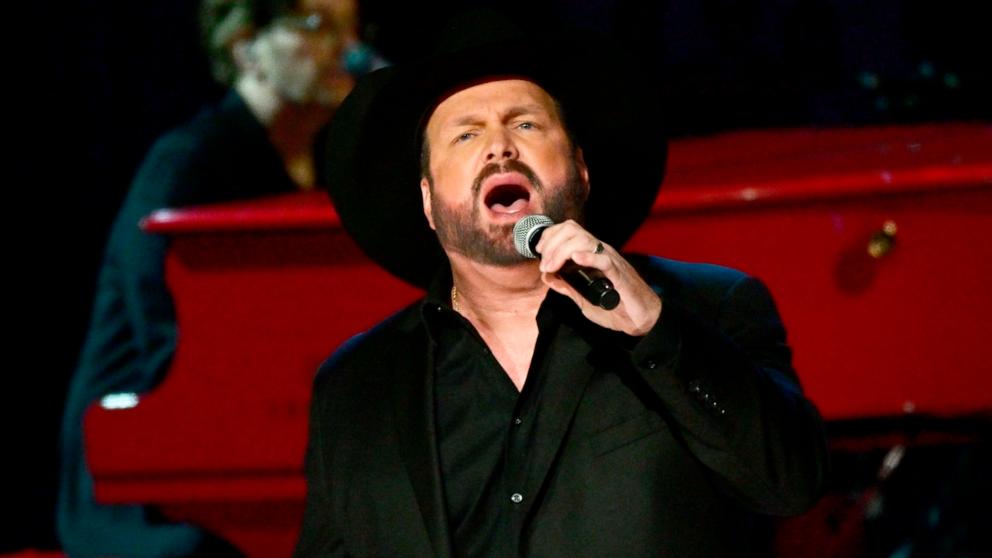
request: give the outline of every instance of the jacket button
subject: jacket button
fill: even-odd
[[[523,498],[523,496],[519,493],[515,493],[510,496],[511,501],[515,504],[518,504],[522,502]]]
[[[645,361],[645,366],[650,369],[656,369],[657,367],[657,363],[653,360],[650,359]]]

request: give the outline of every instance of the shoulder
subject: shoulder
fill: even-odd
[[[670,294],[708,296],[713,296],[727,291],[737,284],[750,278],[747,274],[739,270],[715,264],[687,262],[654,256],[634,254],[628,256],[631,262],[648,283]]]
[[[318,369],[314,382],[314,394],[320,394],[330,389],[339,390],[360,385],[384,385],[388,384],[399,360],[410,362],[417,350],[426,350],[428,339],[420,317],[421,301],[418,300],[384,320],[371,329],[354,336],[340,346],[335,351]]]
[[[224,151],[231,145],[241,146],[247,143],[268,143],[264,126],[260,123],[237,94],[232,91],[216,103],[206,105],[190,119],[161,136],[154,149],[166,151],[180,149],[193,153],[200,151]]]
[[[713,264],[685,262],[653,256],[631,255],[630,260],[646,280],[666,302],[673,302],[679,307],[701,317],[715,322],[738,316],[746,316],[750,319],[779,323],[778,312],[771,293],[761,280],[737,269]]]
[[[267,139],[264,129],[241,104],[233,101],[230,96],[218,105],[205,108],[192,119],[160,136],[148,151],[134,178],[131,195],[155,207],[188,205],[245,197],[258,188],[253,185],[253,181],[275,182],[266,187],[273,190],[286,190],[278,156]]]
[[[251,119],[250,113],[226,99],[217,105],[204,107],[189,120],[165,133],[156,140],[145,159],[146,164],[166,156],[174,161],[195,160],[205,153],[224,151],[232,142],[236,145],[244,141],[242,128],[246,127],[243,121]]]
[[[227,139],[224,133],[222,120],[207,110],[185,124],[164,133],[154,142],[138,168],[133,181],[130,196],[153,206],[179,205],[188,194],[185,190],[193,183],[201,182],[199,176],[209,174],[211,166],[224,166],[230,163],[229,157],[218,157],[224,150],[221,146],[226,145]]]

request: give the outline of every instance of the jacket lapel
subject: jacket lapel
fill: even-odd
[[[408,472],[434,553],[439,558],[449,558],[452,552],[442,488],[435,426],[433,376],[434,367],[432,346],[423,328],[419,326],[406,337],[407,347],[395,347],[393,368],[395,372],[392,397],[399,440],[400,451]]]
[[[524,517],[528,517],[535,502],[539,499],[550,470],[561,450],[562,444],[568,432],[580,401],[594,369],[589,357],[589,348],[582,339],[582,333],[571,330],[569,325],[563,323],[558,329],[552,348],[543,358],[546,376],[540,410],[541,418],[536,422],[539,426],[535,432],[531,448],[532,458],[529,465],[531,469],[527,477],[530,483],[525,489],[529,497],[524,501],[525,510]],[[586,319],[579,314],[581,321]]]
[[[547,374],[541,404],[540,428],[536,431],[531,449],[533,456],[529,478],[533,484],[525,487],[531,497],[525,500],[525,517],[530,517],[534,510],[533,505],[540,499],[550,471],[559,455],[587,386],[597,368],[608,369],[611,363],[622,362],[625,357],[618,353],[622,335],[595,326],[584,317],[578,307],[560,295],[552,292],[548,296],[559,299],[558,308],[562,321],[556,333],[556,338],[551,345],[552,349],[543,359]],[[648,262],[642,257],[632,259],[637,264],[646,267]],[[661,296],[661,287],[653,286],[654,290]]]

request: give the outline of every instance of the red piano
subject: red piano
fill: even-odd
[[[707,261],[740,268],[767,281],[787,324],[803,386],[831,424],[912,416],[989,418],[992,411],[992,347],[982,323],[992,312],[992,139],[992,124],[943,124],[912,127],[751,131],[673,141],[668,176],[651,216],[627,249],[691,261]],[[181,338],[170,376],[154,393],[109,395],[87,415],[85,439],[100,501],[154,503],[171,517],[197,522],[224,535],[252,557],[289,556],[303,509],[304,481],[302,472],[311,378],[319,363],[346,339],[418,297],[419,292],[375,267],[348,238],[323,194],[312,193],[267,200],[155,213],[144,223],[148,233],[174,236],[166,274],[176,301]]]

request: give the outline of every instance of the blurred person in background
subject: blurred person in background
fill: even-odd
[[[217,106],[207,108],[191,121],[161,137],[146,155],[112,228],[103,259],[89,329],[67,397],[61,437],[61,479],[56,523],[63,547],[70,556],[156,557],[239,555],[229,544],[191,525],[168,523],[147,506],[103,506],[96,502],[84,450],[82,424],[87,407],[109,393],[150,391],[166,375],[176,346],[177,330],[173,303],[164,279],[167,237],[141,232],[138,221],[154,210],[278,194],[318,187],[312,148],[319,133],[353,85],[354,76],[382,63],[359,41],[356,0],[203,0],[200,9],[201,32],[215,78],[231,89]]]

